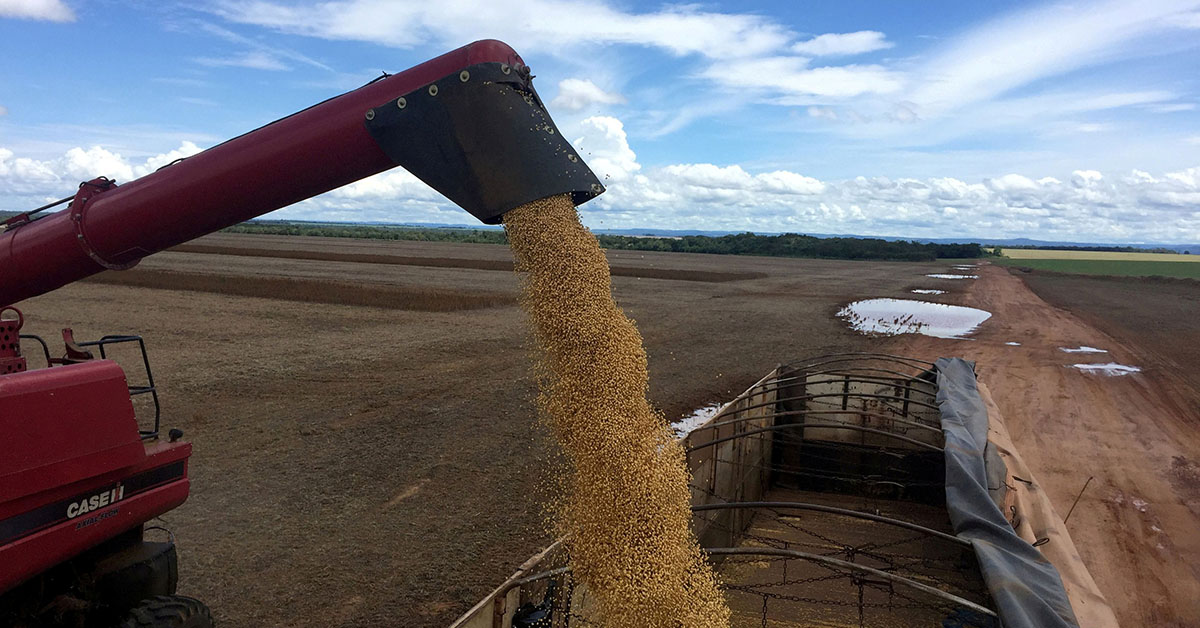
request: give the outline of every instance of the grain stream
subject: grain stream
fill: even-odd
[[[595,237],[582,225],[568,195],[535,201],[506,213],[504,222],[523,287],[521,302],[528,313],[540,352],[536,368],[539,390],[538,407],[562,447],[570,467],[558,503],[553,507],[555,531],[566,535],[574,577],[586,585],[596,604],[588,620],[610,628],[713,627],[729,625],[730,614],[718,583],[690,528],[689,474],[681,445],[675,441],[665,420],[647,401],[648,377],[646,353],[634,324],[617,306],[611,294],[609,265]]]

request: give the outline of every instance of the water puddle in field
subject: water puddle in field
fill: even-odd
[[[1012,346],[1021,346],[1021,343],[1012,341],[1008,341],[1010,342],[1005,342],[1005,345]]]
[[[838,311],[838,317],[843,319],[855,330],[868,335],[894,335],[914,333],[941,338],[961,338],[970,333],[991,316],[990,312],[968,307],[905,299],[880,298],[853,302]]]
[[[1087,346],[1081,346],[1077,348],[1073,348],[1059,347],[1059,350],[1066,353],[1077,354],[1088,354],[1109,353],[1105,350]]]
[[[911,292],[917,294],[937,295],[946,293],[946,290],[928,289],[912,289]]]
[[[721,408],[723,404],[712,404],[694,410],[690,415],[671,424],[671,426],[677,439],[681,439],[713,418]]]
[[[1141,372],[1140,368],[1135,366],[1131,366],[1114,363],[1107,363],[1105,364],[1074,364],[1073,367],[1087,373],[1109,376],[1121,376]]]
[[[935,273],[924,275],[932,278],[957,280],[962,279],[977,279],[979,275],[955,274]]]

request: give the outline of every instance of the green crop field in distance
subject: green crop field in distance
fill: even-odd
[[[1014,267],[1025,267],[1041,270],[1064,273],[1098,275],[1127,276],[1157,276],[1181,278],[1200,279],[1200,263],[1190,263],[1175,261],[1151,261],[1136,259],[1140,254],[1131,254],[1135,259],[1110,258],[1106,259],[1016,259],[1009,257],[993,259],[993,263]],[[1099,255],[1118,256],[1126,254],[1098,252]],[[1200,256],[1180,256],[1186,258],[1200,258]]]
[[[1200,262],[1200,255],[1173,254],[1169,253],[1093,251],[1080,250],[1028,249],[1005,249],[1001,250],[1005,257],[1015,260],[1096,260],[1129,262],[1131,261],[1177,263]]]

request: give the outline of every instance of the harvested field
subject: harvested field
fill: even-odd
[[[512,260],[494,259],[444,258],[422,256],[407,256],[333,252],[329,251],[288,249],[278,250],[269,250],[197,244],[174,246],[173,251],[178,252],[310,260],[403,265],[502,271],[515,271]],[[765,273],[744,272],[740,273],[705,270],[672,269],[628,266],[616,266],[611,269],[611,275],[644,278],[712,282],[736,281],[766,277]]]
[[[288,300],[214,292],[82,282],[20,304],[27,316],[27,331],[54,340],[60,327],[71,326],[81,340],[115,332],[145,335],[164,408],[164,428],[180,427],[194,444],[192,497],[164,518],[181,543],[181,592],[209,601],[222,626],[445,626],[546,542],[538,491],[548,445],[536,421],[525,317],[516,306],[434,312]],[[742,391],[778,363],[803,355],[872,348],[876,342],[849,331],[833,314],[848,301],[881,296],[904,297],[909,284],[963,291],[963,283],[922,278],[944,265],[741,257],[609,251],[611,266],[762,274],[762,278],[720,282],[613,277],[616,301],[637,322],[648,352],[652,402],[671,419]],[[423,290],[518,295],[518,277],[510,271],[176,252],[146,258],[137,270],[251,279],[285,279],[361,285],[409,294]],[[512,261],[506,246],[225,235],[201,239],[199,243],[270,251],[301,248],[327,253]]]
[[[229,274],[195,273],[173,271],[132,269],[128,271],[108,271],[84,280],[92,283],[267,298],[279,300],[435,312],[475,309],[515,304],[515,298],[510,294],[479,294],[441,290],[432,288],[417,290],[400,287],[380,287],[356,283],[287,278],[249,277]]]
[[[1062,273],[1111,276],[1146,277],[1167,277],[1200,279],[1200,264],[1183,261],[1166,261],[1103,259],[1056,259],[1000,259],[995,262],[1001,265],[1019,268]],[[1180,256],[1179,257],[1200,259],[1200,256]]]
[[[1154,369],[1162,376],[1179,380],[1181,394],[1186,395],[1184,404],[1200,408],[1200,326],[1196,323],[1200,314],[1200,281],[1191,280],[1067,275],[1036,272],[1018,275],[1034,293],[1051,305],[1070,311],[1101,331],[1141,350],[1140,365]]]

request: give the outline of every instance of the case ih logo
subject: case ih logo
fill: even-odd
[[[114,488],[71,503],[67,509],[67,518],[72,519],[98,509],[120,501],[124,496],[124,485],[119,485]]]

